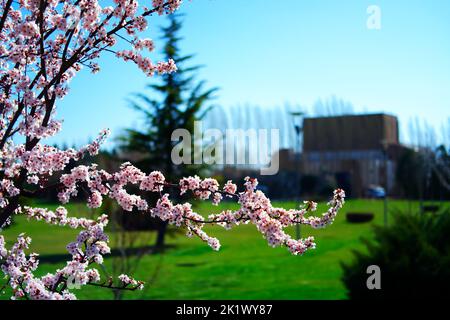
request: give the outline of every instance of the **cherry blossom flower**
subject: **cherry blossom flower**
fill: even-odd
[[[100,208],[105,198],[113,199],[125,211],[137,210],[187,230],[187,236],[196,236],[216,251],[221,247],[219,240],[207,234],[203,229],[206,224],[216,225],[229,229],[244,223],[253,224],[270,246],[283,246],[296,256],[315,248],[314,238],[292,239],[285,229],[296,224],[308,225],[314,228],[321,228],[331,224],[344,203],[345,192],[339,189],[335,191],[328,210],[320,216],[306,216],[307,212],[315,212],[317,204],[307,201],[301,208],[288,210],[274,207],[262,191],[257,190],[258,180],[247,177],[240,193],[236,184],[229,180],[221,189],[217,180],[211,178],[185,177],[178,181],[168,182],[163,173],[156,171],[146,174],[130,163],[123,163],[116,172],[108,172],[99,168],[97,164],[78,164],[84,157],[97,155],[110,130],[104,129],[94,141],[78,149],[70,148],[65,150],[46,144],[45,140],[58,134],[62,130],[63,120],[57,118],[57,103],[69,93],[70,81],[85,67],[94,73],[100,72],[99,57],[109,53],[122,60],[132,62],[149,77],[178,71],[174,60],[155,61],[150,56],[156,46],[152,39],[140,38],[140,33],[147,29],[149,16],[171,14],[180,7],[182,0],[151,0],[151,9],[141,5],[136,0],[113,0],[106,5],[97,0],[67,0],[25,1],[0,1],[0,229],[9,224],[13,215],[23,215],[29,219],[80,230],[77,238],[65,247],[72,257],[65,266],[41,277],[34,275],[40,263],[37,254],[28,252],[32,238],[20,233],[12,247],[7,247],[4,237],[0,235],[0,266],[8,284],[13,290],[12,299],[55,300],[76,299],[73,288],[94,285],[120,290],[142,290],[143,283],[127,275],[120,275],[116,286],[110,279],[102,280],[95,266],[103,263],[104,256],[110,253],[109,239],[104,230],[109,220],[106,214],[94,219],[71,217],[63,205],[54,210],[21,205],[21,197],[37,198],[43,190],[57,190],[59,202],[64,205],[76,196],[86,194],[85,201],[89,208]],[[173,203],[170,196],[174,192],[182,195],[187,193],[201,200],[209,200],[216,206],[225,198],[235,199],[240,209],[223,211],[206,218],[194,211],[190,203]],[[144,196],[148,193],[160,195],[155,207],[151,207]],[[48,184],[49,176],[54,176],[55,184]],[[139,188],[139,195],[127,190]],[[117,46],[123,40],[128,47]],[[69,172],[68,163],[76,163]]]

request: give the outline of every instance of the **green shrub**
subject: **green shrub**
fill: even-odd
[[[386,227],[375,226],[375,235],[373,240],[363,240],[367,248],[367,252],[355,252],[356,258],[352,264],[343,265],[344,271],[343,280],[348,290],[349,297],[353,299],[371,299],[375,298],[386,299],[409,298],[450,298],[450,211],[435,216],[414,214],[399,213],[395,215],[393,225]],[[381,272],[381,290],[368,290],[366,283],[369,276],[366,272],[369,265],[379,265]]]

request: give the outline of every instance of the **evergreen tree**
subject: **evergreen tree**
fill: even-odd
[[[152,92],[148,95],[141,93],[135,94],[131,100],[131,105],[144,116],[146,127],[142,130],[135,128],[126,129],[124,135],[119,138],[120,151],[132,160],[135,165],[145,172],[156,170],[162,171],[168,180],[175,181],[186,175],[200,174],[205,167],[201,165],[174,165],[171,158],[172,149],[177,142],[171,141],[171,136],[174,130],[184,128],[193,135],[195,121],[203,118],[211,106],[204,106],[212,97],[217,88],[204,89],[205,81],[195,81],[195,75],[200,66],[185,66],[194,55],[181,55],[179,45],[180,39],[179,32],[182,27],[180,15],[173,14],[168,17],[170,22],[168,26],[161,28],[163,34],[162,38],[165,42],[163,53],[165,60],[172,59],[176,62],[178,70],[174,73],[167,74],[161,77],[159,82],[147,86]],[[157,225],[158,234],[156,246],[161,248],[164,244],[164,236],[166,232],[167,224],[158,220]],[[192,141],[191,150],[200,147]]]

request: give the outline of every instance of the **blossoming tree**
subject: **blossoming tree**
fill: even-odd
[[[187,230],[187,236],[196,235],[215,250],[219,250],[220,242],[201,230],[207,223],[229,228],[244,223],[253,223],[271,246],[285,246],[294,254],[301,254],[316,246],[312,237],[294,240],[283,230],[292,224],[305,224],[318,229],[332,222],[344,202],[344,191],[336,190],[326,213],[318,217],[305,216],[307,212],[316,210],[316,203],[308,202],[298,210],[287,210],[273,207],[270,201],[257,187],[256,179],[246,178],[242,192],[230,180],[221,188],[216,180],[208,178],[186,177],[177,182],[166,181],[164,175],[158,170],[147,175],[129,163],[124,163],[118,172],[107,172],[94,164],[77,166],[68,173],[63,172],[70,160],[78,161],[88,154],[95,155],[108,135],[108,130],[102,131],[95,141],[77,150],[63,150],[44,144],[45,139],[59,133],[62,122],[56,118],[56,103],[68,93],[70,80],[84,67],[95,73],[100,70],[96,61],[102,53],[113,53],[117,58],[135,63],[147,76],[176,72],[175,62],[171,59],[154,64],[146,52],[154,49],[154,41],[137,36],[147,28],[147,19],[154,14],[170,14],[179,8],[182,0],[147,0],[149,7],[139,5],[137,0],[113,0],[110,6],[102,6],[99,0],[0,0],[0,227],[6,226],[13,215],[22,215],[51,224],[81,229],[77,239],[66,247],[72,258],[64,267],[42,277],[35,276],[34,272],[38,266],[38,254],[26,254],[32,240],[23,233],[9,249],[0,234],[0,264],[8,285],[13,289],[13,299],[76,299],[70,285],[75,282],[77,286],[92,285],[115,289],[132,290],[141,289],[144,284],[124,274],[117,279],[102,280],[94,265],[103,263],[103,255],[109,253],[108,238],[104,231],[108,221],[107,215],[103,215],[94,220],[70,217],[64,205],[54,210],[21,205],[22,197],[39,197],[40,192],[52,188],[59,190],[58,198],[62,205],[67,203],[81,191],[86,195],[87,207],[100,208],[104,196],[112,199],[128,212],[134,208]],[[223,197],[233,198],[241,205],[237,211],[224,211],[206,218],[192,211],[190,203],[174,204],[169,198],[169,189],[182,193],[191,192],[201,200],[210,200],[217,205]],[[159,193],[160,198],[155,207],[151,209],[145,199],[127,191],[127,185],[136,185],[143,191]],[[124,41],[130,45],[129,50],[113,51],[117,41]],[[47,178],[52,175],[58,175],[58,184],[50,184]]]

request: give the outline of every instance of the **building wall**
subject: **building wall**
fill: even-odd
[[[305,152],[303,158],[302,173],[312,175],[323,175],[330,174],[347,173],[351,180],[351,195],[355,197],[362,197],[366,188],[371,185],[376,185],[387,186],[387,190],[390,192],[394,189],[395,183],[395,172],[396,162],[390,158],[385,162],[384,154],[379,150],[358,150],[354,151],[318,152]]]
[[[380,185],[387,188],[388,194],[393,194],[395,187],[395,172],[397,163],[405,149],[399,142],[399,130],[397,118],[386,114],[372,114],[370,115],[358,115],[312,118],[305,118],[303,125],[303,153],[300,167],[302,174],[313,175],[334,175],[343,174],[348,176],[351,181],[351,188],[352,196],[358,197],[363,196],[367,187],[371,185]],[[286,150],[280,150],[280,170],[291,170],[296,167],[297,158],[293,157],[293,153]]]
[[[303,129],[304,140],[303,147],[303,152],[322,151],[368,150],[373,150],[382,149],[382,142],[389,144],[399,144],[398,122],[396,117],[383,114],[373,114],[369,115],[358,115],[327,117],[313,118],[304,118]]]

